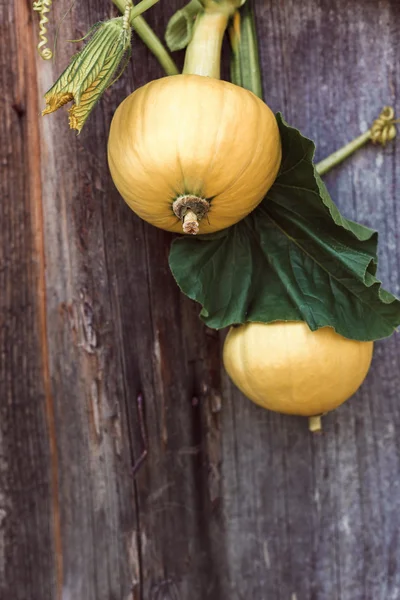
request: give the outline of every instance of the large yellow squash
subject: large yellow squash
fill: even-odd
[[[158,227],[176,232],[196,233],[210,233],[227,227],[242,219],[257,206],[275,180],[281,162],[281,148],[279,132],[275,116],[265,103],[250,92],[227,82],[209,77],[188,74],[162,78],[151,82],[134,92],[118,107],[111,124],[108,146],[108,157],[111,174],[117,188],[127,203],[140,217]]]
[[[373,343],[349,340],[339,335],[329,326],[312,332],[304,322],[277,322],[272,324],[253,323],[231,328],[225,341],[223,357],[226,370],[237,387],[251,400],[263,407],[277,412],[307,416],[318,415],[332,410],[341,404],[356,392],[366,376],[372,359]]]

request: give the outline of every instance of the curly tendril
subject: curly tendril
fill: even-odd
[[[129,29],[130,29],[131,25],[130,26],[129,20],[131,9],[133,6],[132,0],[126,0],[125,4],[125,8],[123,16],[123,28],[125,31]]]
[[[373,143],[379,143],[383,145],[392,140],[396,137],[396,130],[395,123],[398,123],[400,121],[394,119],[394,109],[389,106],[385,106],[382,111],[378,118],[374,121],[370,129],[370,137]]]
[[[40,18],[39,25],[39,35],[40,41],[37,47],[39,53],[44,60],[50,60],[53,55],[52,51],[47,46],[48,42],[47,35],[47,28],[46,26],[49,21],[46,15],[50,10],[52,4],[52,0],[38,0],[33,3],[33,10],[39,13]]]

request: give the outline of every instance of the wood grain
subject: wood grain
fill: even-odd
[[[92,24],[116,13],[111,4],[98,0],[76,3],[54,2],[50,30],[61,20],[55,62],[43,62],[36,55],[37,18],[25,0],[0,5],[2,106],[0,208],[0,599],[28,600],[400,600],[400,448],[397,434],[400,424],[400,344],[398,335],[377,343],[373,365],[365,385],[351,401],[325,419],[323,436],[310,436],[304,419],[271,414],[247,401],[228,380],[220,365],[223,336],[204,327],[197,318],[198,307],[181,295],[167,267],[171,236],[140,221],[121,200],[110,179],[106,158],[107,131],[116,106],[130,91],[163,73],[157,63],[134,36],[132,61],[123,76],[104,96],[79,137],[69,130],[65,111],[40,119],[41,99],[76,48],[66,40],[82,37]],[[365,130],[386,103],[400,109],[400,7],[396,0],[307,0],[255,1],[266,101],[317,143],[317,160]],[[399,145],[395,141],[384,149],[368,146],[325,178],[329,189],[344,214],[380,231],[380,275],[386,288],[400,295]],[[168,18],[183,2],[161,2],[147,14],[150,23],[161,36]],[[143,450],[137,399],[142,393],[149,455],[134,481],[131,467]]]

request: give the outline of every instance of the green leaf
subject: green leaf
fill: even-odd
[[[174,51],[181,50],[187,47],[192,37],[195,20],[198,14],[204,10],[200,0],[191,0],[187,5],[177,11],[170,19],[167,25],[165,36],[166,43],[170,51]]]
[[[247,217],[231,228],[206,236],[177,238],[173,243],[170,254],[170,268],[181,290],[202,305],[201,318],[211,328],[219,329],[230,325],[248,322],[272,322],[278,320],[305,320],[313,331],[324,326],[331,326],[345,337],[358,340],[373,340],[391,335],[400,322],[400,301],[384,290],[375,276],[377,265],[377,232],[344,218],[334,204],[313,165],[314,144],[302,136],[299,131],[288,126],[278,113],[277,118],[282,139],[283,157],[280,171],[274,184],[261,204]]]

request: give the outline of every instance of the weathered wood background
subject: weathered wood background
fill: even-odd
[[[52,32],[68,10],[59,30],[55,63],[45,63],[36,55],[37,19],[28,0],[0,1],[1,87],[0,326],[0,600],[400,600],[400,337],[377,342],[373,365],[365,385],[353,400],[325,419],[323,436],[309,435],[306,420],[268,413],[246,400],[229,382],[221,367],[221,336],[201,325],[197,317],[198,307],[180,295],[166,264],[171,236],[140,221],[125,205],[112,185],[106,162],[107,131],[115,107],[134,88],[163,73],[157,62],[135,37],[132,62],[123,77],[107,92],[79,138],[69,130],[65,111],[42,119],[43,94],[66,64],[73,48],[66,40],[79,38],[97,21],[116,14],[109,0],[55,1],[50,19]],[[318,160],[367,128],[386,103],[400,108],[400,5],[398,0],[256,0],[266,99],[273,109],[282,109],[286,119],[316,141]],[[367,147],[325,179],[344,214],[380,231],[380,274],[386,287],[399,295],[400,245],[400,144],[392,143],[385,148]],[[134,482],[130,466],[142,451],[136,398],[140,391],[143,395],[150,454]],[[162,1],[148,13],[148,20],[161,36],[169,16],[182,2]]]

